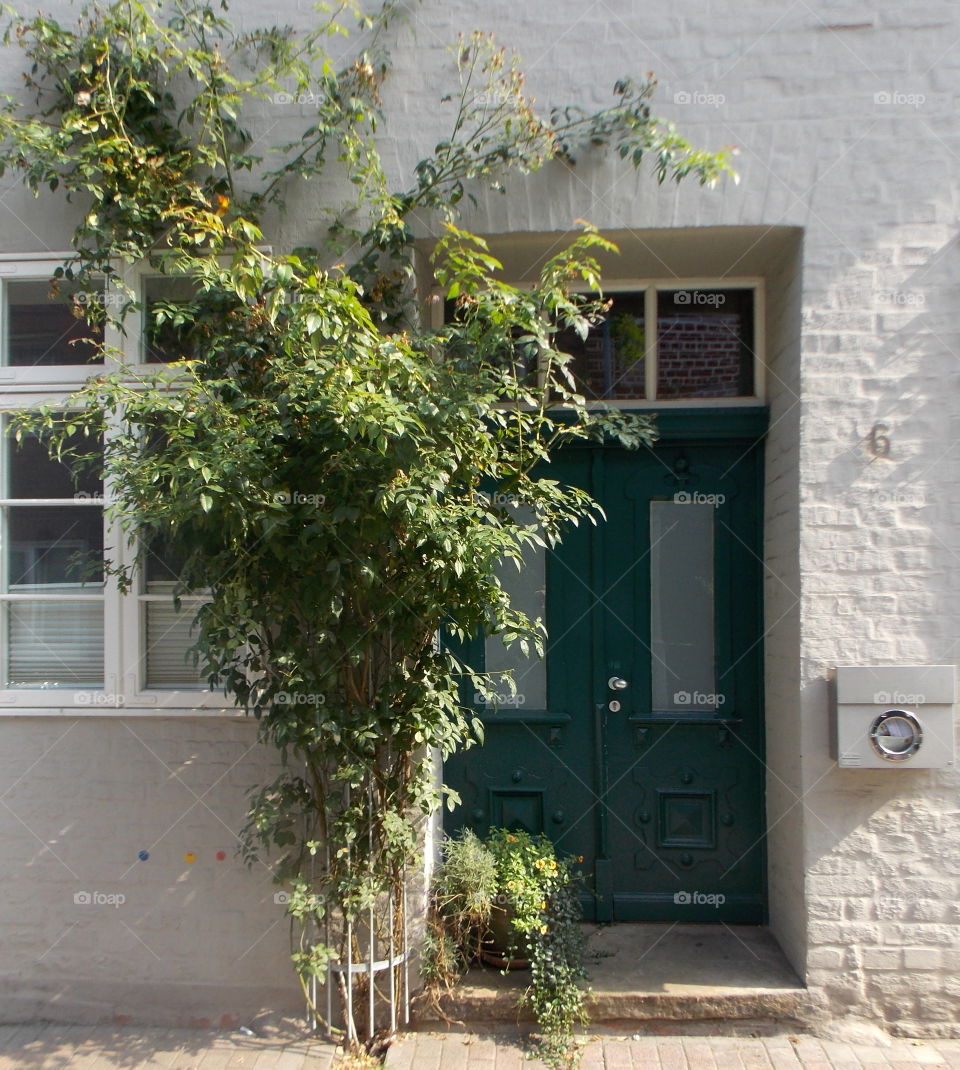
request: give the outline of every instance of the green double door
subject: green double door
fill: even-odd
[[[448,828],[520,827],[549,835],[563,853],[582,856],[586,882],[585,913],[598,920],[760,923],[765,920],[764,789],[762,678],[761,443],[729,422],[726,436],[687,434],[635,453],[613,448],[575,448],[559,459],[550,475],[587,489],[605,510],[606,521],[571,529],[560,548],[532,557],[521,576],[510,580],[515,598],[545,617],[550,640],[542,663],[516,658],[517,694],[481,711],[486,727],[486,743],[447,762],[444,779],[459,791],[463,804],[448,818]],[[512,654],[490,639],[484,651],[489,668],[510,665]]]

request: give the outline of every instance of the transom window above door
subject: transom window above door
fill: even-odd
[[[648,279],[606,283],[602,296],[607,308],[602,320],[583,339],[572,327],[555,335],[555,347],[572,358],[572,372],[580,393],[590,402],[616,402],[627,407],[681,407],[755,405],[764,401],[765,388],[763,279],[755,276],[717,279]],[[457,315],[455,300],[437,301],[435,327]]]
[[[603,294],[609,308],[602,321],[583,339],[571,328],[557,337],[557,348],[573,357],[573,373],[581,391],[588,400],[664,402],[718,401],[755,403],[762,397],[761,330],[758,279],[708,284],[701,281],[684,283],[676,280],[626,288],[612,287]]]

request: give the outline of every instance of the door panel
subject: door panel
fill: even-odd
[[[538,671],[516,671],[517,695],[495,709],[479,709],[485,728],[485,744],[447,760],[444,779],[460,793],[463,804],[445,819],[450,830],[467,824],[481,834],[493,826],[516,826],[552,837],[561,852],[591,859],[595,853],[597,740],[595,718],[583,714],[590,704],[590,638],[594,599],[588,572],[585,583],[576,580],[552,554],[540,555],[545,574],[545,612],[549,633],[546,663],[547,702],[542,702],[542,687],[528,685]],[[556,478],[581,485],[589,478],[591,459],[587,451],[577,451],[564,459]],[[570,530],[564,544],[572,559],[589,561],[592,547],[589,523]],[[489,642],[464,652],[476,665],[497,647]],[[509,585],[514,565],[507,563],[504,575]],[[536,591],[538,583],[531,583],[527,590]]]
[[[608,521],[601,534],[607,571],[600,611],[605,625],[603,647],[608,667],[631,681],[625,692],[607,692],[603,739],[606,750],[608,836],[606,845],[614,873],[609,913],[624,920],[761,921],[763,917],[764,833],[759,590],[761,582],[758,450],[746,451],[740,445],[687,445],[658,448],[653,464],[633,465],[628,454],[610,454],[606,464],[604,500]],[[617,713],[608,706],[612,697],[621,704]]]
[[[761,692],[761,467],[758,443],[688,441],[635,452],[606,448],[571,449],[552,466],[551,476],[587,489],[602,504],[607,520],[571,529],[561,546],[546,555],[547,689],[529,688],[534,701],[484,713],[487,743],[450,761],[444,774],[464,799],[448,825],[470,824],[480,832],[492,825],[515,825],[549,834],[565,854],[584,855],[591,893],[584,907],[597,920],[662,920],[756,922],[764,921],[764,781]],[[524,695],[522,667],[517,674],[519,695]]]

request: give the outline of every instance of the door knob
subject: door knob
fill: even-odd
[[[615,691],[620,691],[624,690],[628,687],[628,683],[625,679],[615,676],[611,676],[608,681],[608,688]]]

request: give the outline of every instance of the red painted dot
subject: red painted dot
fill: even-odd
[[[216,852],[216,858],[219,862],[225,860],[226,856],[226,852],[221,850]]]

